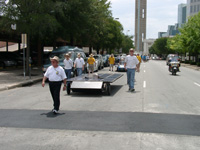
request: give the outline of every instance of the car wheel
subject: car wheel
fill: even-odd
[[[6,68],[4,63],[2,62],[0,62],[0,68],[1,66],[4,70]]]
[[[70,85],[71,84],[67,84],[67,93],[69,96],[71,92]]]
[[[106,86],[106,92],[109,97],[111,93],[111,87],[109,83],[107,83]]]

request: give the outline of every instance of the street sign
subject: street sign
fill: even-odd
[[[21,34],[21,36],[22,48],[26,48],[27,42],[27,34]]]
[[[21,37],[22,46],[23,50],[23,62],[24,74],[23,72],[24,75],[24,79],[26,75],[25,64],[25,50],[27,43],[27,34],[22,34]]]

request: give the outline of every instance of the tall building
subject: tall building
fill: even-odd
[[[168,29],[167,32],[159,32],[158,34],[158,38],[167,37],[171,37],[175,36],[175,35],[180,33],[178,29],[178,24],[174,24],[176,25],[168,25]]]
[[[186,23],[187,13],[187,4],[179,4],[178,7],[178,27],[180,28]]]
[[[187,0],[187,19],[191,16],[192,16],[198,13],[199,11],[200,13],[200,0]]]
[[[138,53],[142,53],[142,52],[144,48],[143,44],[143,40],[146,39],[146,24],[147,8],[147,0],[135,0],[135,44],[136,50]]]

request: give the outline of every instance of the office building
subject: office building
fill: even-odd
[[[187,13],[187,4],[179,4],[178,7],[178,27],[180,28],[186,23]]]
[[[178,29],[178,24],[174,24],[176,25],[169,25],[168,28],[167,32],[159,32],[158,34],[158,38],[167,37],[171,37],[175,36],[175,35],[180,33]]]
[[[198,13],[199,11],[200,13],[200,0],[187,0],[187,19],[191,16],[192,16]]]

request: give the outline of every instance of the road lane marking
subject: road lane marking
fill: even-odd
[[[146,81],[144,81],[143,84],[143,88],[146,88]]]
[[[146,72],[144,69],[144,74]]]
[[[199,84],[195,82],[194,83],[194,84],[200,87],[200,84]]]

